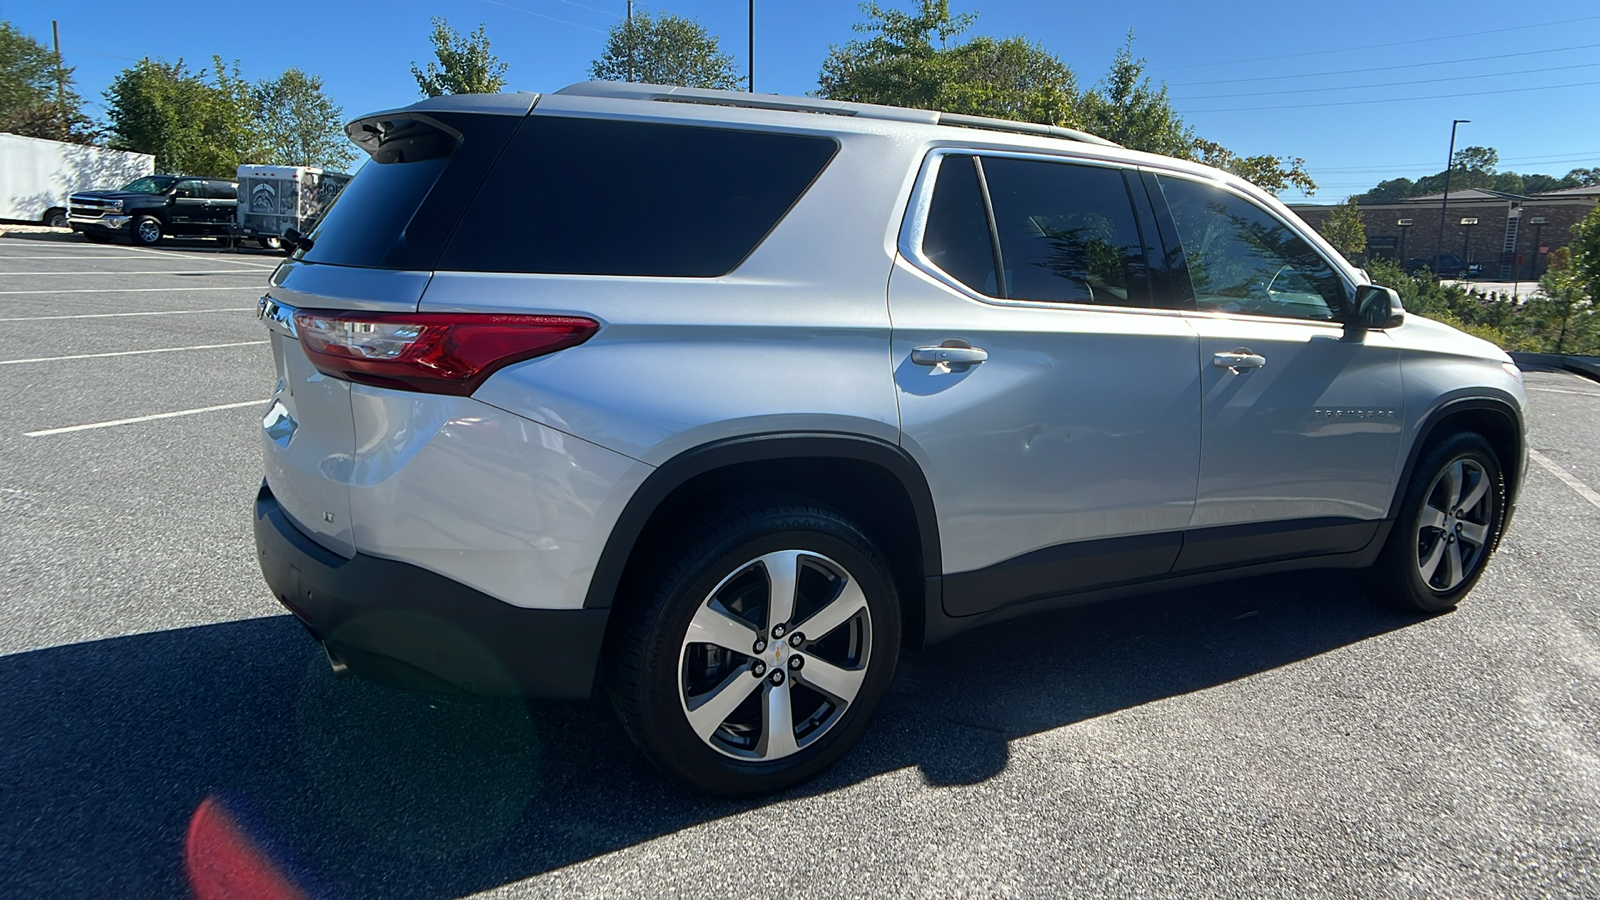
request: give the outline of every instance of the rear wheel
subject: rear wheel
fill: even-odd
[[[159,243],[162,237],[162,228],[160,220],[150,216],[140,216],[133,220],[130,231],[130,236],[133,243],[140,246],[153,246]]]
[[[277,237],[259,237],[257,242],[261,249],[265,250],[276,251],[283,249],[283,243],[281,239]]]
[[[884,557],[854,524],[837,512],[800,501],[773,501],[737,507],[711,521],[694,543],[665,555],[649,599],[626,623],[611,647],[610,692],[626,731],[656,764],[706,790],[729,795],[772,791],[810,777],[842,756],[860,737],[892,677],[899,649],[901,614]]]
[[[1480,434],[1459,431],[1438,442],[1419,460],[1402,501],[1400,512],[1375,572],[1380,590],[1402,608],[1435,613],[1455,607],[1476,584],[1499,540],[1504,520],[1505,482],[1496,452]]]
[[[60,208],[51,208],[45,212],[41,220],[42,224],[51,227],[67,227],[69,223],[67,210]]]

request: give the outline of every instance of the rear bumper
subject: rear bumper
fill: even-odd
[[[530,609],[511,605],[431,571],[400,562],[359,554],[350,560],[327,550],[299,531],[264,483],[255,501],[254,528],[258,558],[270,590],[336,658],[357,675],[395,687],[436,692],[578,700],[591,695],[609,609]]]

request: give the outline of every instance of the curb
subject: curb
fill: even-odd
[[[1520,352],[1516,351],[1509,354],[1519,367],[1548,368],[1572,372],[1600,382],[1600,357]]]

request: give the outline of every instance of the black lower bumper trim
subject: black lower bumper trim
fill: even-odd
[[[440,692],[579,700],[592,694],[609,609],[528,609],[511,605],[431,571],[407,564],[360,554],[349,560],[324,548],[299,531],[264,484],[256,500],[254,527],[259,562],[272,593],[354,674],[395,687]]]

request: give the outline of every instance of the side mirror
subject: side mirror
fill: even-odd
[[[1392,289],[1374,285],[1363,285],[1357,289],[1355,318],[1353,323],[1359,327],[1380,330],[1399,326],[1404,320],[1405,312],[1397,293]]]
[[[293,252],[297,250],[311,251],[313,242],[293,227],[286,227],[280,235],[280,239],[285,245],[289,252]]]

